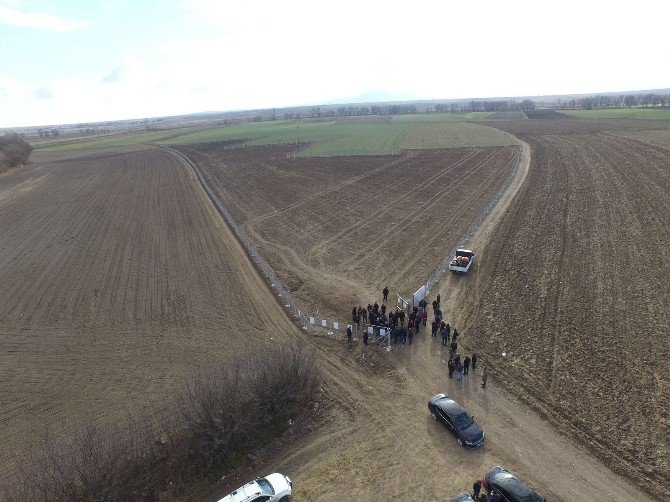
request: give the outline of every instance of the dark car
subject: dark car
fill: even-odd
[[[443,394],[438,394],[429,401],[428,406],[430,412],[433,419],[441,422],[448,428],[454,432],[460,445],[470,447],[478,447],[482,445],[484,441],[484,434],[482,429],[466,411],[451,398]]]
[[[476,501],[475,497],[474,499],[471,494],[466,492],[462,492],[456,496],[451,499],[451,502],[476,502]]]
[[[496,466],[489,471],[485,476],[483,482],[484,488],[490,493],[495,489],[501,496],[501,500],[509,502],[546,502],[546,499],[540,496],[518,478],[502,467]]]

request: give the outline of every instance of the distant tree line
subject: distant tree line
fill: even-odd
[[[27,162],[33,147],[27,142],[18,133],[7,133],[0,137],[0,171],[18,166]]]
[[[41,139],[42,138],[48,138],[50,137],[55,138],[59,136],[60,134],[59,130],[55,128],[41,128],[43,129],[38,129],[38,133]]]
[[[392,115],[413,114],[417,113],[417,109],[415,105],[409,104],[395,104],[391,105],[354,106],[341,106],[335,109],[331,108],[323,109],[320,107],[311,107],[310,114],[312,118],[316,118],[342,116],[357,116],[380,115]]]
[[[467,113],[474,112],[498,112],[521,111],[533,111],[537,107],[532,100],[526,99],[520,102],[513,100],[472,100],[467,103],[452,103],[436,104],[434,108],[435,112]]]
[[[635,107],[639,106],[648,107],[666,107],[670,106],[670,94],[659,94],[650,93],[636,95],[632,94],[624,95],[601,95],[589,96],[577,99],[573,99],[559,103],[559,107],[563,109],[583,109],[587,110],[609,108]]]

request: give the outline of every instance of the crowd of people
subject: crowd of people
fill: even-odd
[[[411,345],[415,336],[419,334],[421,326],[427,327],[429,305],[425,298],[419,301],[418,306],[405,310],[397,307],[393,310],[386,307],[389,291],[387,285],[382,291],[382,301],[381,305],[375,302],[364,307],[360,306],[352,308],[352,324],[358,331],[361,327],[361,323],[372,325],[389,330],[391,343],[397,346]],[[449,348],[449,359],[447,365],[449,378],[453,378],[454,372],[458,381],[462,381],[469,374],[471,369],[475,372],[479,359],[477,351],[462,358],[459,349],[459,332],[448,323],[444,321],[442,311],[440,307],[441,297],[439,293],[436,298],[432,301],[433,319],[431,323],[431,334],[434,339],[439,335],[444,346]],[[481,377],[482,381],[481,387],[486,388],[489,370],[485,367]],[[347,327],[347,342],[352,343],[352,329]],[[363,342],[367,346],[369,341],[368,332],[364,329]]]

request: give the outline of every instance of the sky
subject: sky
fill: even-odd
[[[258,0],[0,0],[0,127],[74,123],[186,114],[190,113],[346,102],[358,96],[381,93],[388,99],[438,99],[590,93],[670,88],[670,44],[667,37],[670,12],[669,1],[641,0],[630,2],[611,0],[476,1]]]

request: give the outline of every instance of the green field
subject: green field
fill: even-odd
[[[398,152],[399,140],[410,124],[381,123],[377,124],[338,124],[334,122],[294,121],[282,121],[278,122],[263,122],[224,127],[185,135],[163,143],[180,144],[240,139],[248,139],[247,145],[268,145],[290,143],[313,143],[300,151],[295,154],[302,157],[318,156],[363,155],[378,155]]]
[[[655,120],[670,120],[670,108],[618,108],[616,109],[580,110],[558,110],[562,113],[581,118],[629,118]]]
[[[392,121],[398,123],[420,123],[424,122],[431,123],[457,122],[484,119],[493,114],[490,112],[472,112],[463,114],[453,113],[437,113],[421,114],[399,115],[393,116]]]
[[[193,131],[193,129],[185,127],[166,130],[146,132],[131,134],[114,135],[80,142],[69,142],[61,145],[57,145],[40,148],[36,146],[37,150],[46,152],[53,151],[59,151],[76,150],[92,148],[114,147],[132,145],[143,143],[147,143],[161,140]]]
[[[519,143],[509,135],[503,134],[499,129],[462,122],[460,123],[417,123],[411,124],[400,141],[400,148],[407,149],[448,148],[459,147],[500,146],[514,145]]]
[[[489,113],[481,113],[461,115],[436,113],[399,116],[394,116],[390,122],[352,123],[341,122],[334,119],[326,121],[309,119],[257,122],[204,128],[186,127],[164,130],[101,137],[83,141],[70,141],[37,149],[46,152],[111,147],[118,147],[148,143],[172,144],[176,145],[231,140],[242,140],[249,145],[296,144],[295,155],[301,157],[319,157],[361,155],[381,155],[398,153],[402,149],[438,148],[509,145],[515,142],[496,129],[467,122],[463,117],[469,120],[485,117]]]

